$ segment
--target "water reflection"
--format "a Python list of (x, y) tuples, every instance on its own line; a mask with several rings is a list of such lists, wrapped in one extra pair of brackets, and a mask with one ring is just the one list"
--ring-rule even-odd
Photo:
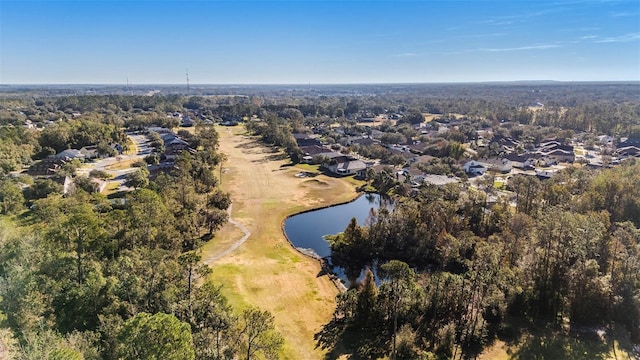
[[(287, 236), (294, 246), (306, 252), (322, 258), (326, 258), (330, 261), (331, 250), (325, 236), (336, 234), (345, 230), (350, 220), (355, 217), (359, 225), (366, 224), (372, 209), (376, 211), (382, 206), (390, 207), (391, 200), (378, 194), (368, 193), (349, 203), (327, 208), (304, 213), (290, 217), (285, 221), (284, 230)], [(335, 273), (346, 282), (347, 280), (343, 270), (339, 268), (334, 268)]]

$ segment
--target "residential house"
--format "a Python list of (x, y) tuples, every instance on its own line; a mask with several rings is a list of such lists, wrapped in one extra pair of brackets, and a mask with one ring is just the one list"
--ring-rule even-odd
[(349, 145), (354, 145), (367, 146), (375, 144), (380, 142), (377, 140), (375, 140), (369, 137), (354, 137), (349, 139)]
[(536, 162), (535, 158), (526, 154), (522, 155), (512, 153), (504, 156), (504, 158), (510, 161), (513, 168), (523, 169), (524, 170), (530, 170), (535, 166)]
[(164, 132), (160, 135), (164, 143), (165, 150), (162, 156), (167, 160), (171, 162), (175, 160), (183, 151), (187, 151), (193, 154), (195, 153), (195, 150), (190, 147), (188, 143), (173, 132)]
[(418, 155), (408, 151), (408, 147), (404, 146), (399, 148), (397, 147), (391, 147), (388, 149), (392, 155), (399, 155), (405, 159), (406, 163), (406, 165), (410, 165), (417, 161)]
[(541, 155), (546, 157), (550, 157), (555, 159), (559, 162), (574, 162), (575, 160), (574, 147), (571, 145), (567, 145), (563, 144), (555, 140), (540, 143), (536, 152)]
[(85, 159), (85, 155), (79, 150), (75, 149), (66, 149), (57, 154), (49, 156), (52, 158), (61, 159), (76, 159), (83, 160)]
[(499, 134), (494, 134), (493, 138), (489, 141), (488, 145), (490, 148), (493, 144), (497, 144), (501, 152), (508, 153), (514, 152), (519, 145), (521, 145), (520, 141), (514, 139), (510, 137), (505, 137)]
[(331, 150), (325, 147), (316, 145), (312, 145), (308, 146), (299, 147), (303, 155), (303, 162), (311, 164), (320, 162), (317, 160), (321, 159), (334, 158), (334, 157), (343, 156), (343, 154), (338, 153)]
[(57, 170), (67, 161), (66, 158), (61, 158), (49, 157), (31, 165), (27, 171), (27, 174), (31, 176), (46, 177), (54, 176), (57, 174)]
[(536, 170), (536, 177), (537, 177), (541, 180), (545, 180), (550, 178), (555, 175), (555, 171), (550, 171)]
[(364, 169), (360, 169), (362, 170), (357, 171), (355, 177), (359, 179), (366, 179), (367, 177), (367, 170), (372, 169), (376, 174), (381, 172), (382, 171), (386, 168), (390, 168), (390, 166), (388, 165), (377, 164), (371, 163), (364, 163), (368, 166)]
[(171, 129), (163, 127), (153, 126), (155, 127), (148, 127), (147, 130), (149, 132), (155, 132), (159, 134), (162, 134), (173, 133)]
[(487, 168), (483, 165), (477, 161), (473, 160), (471, 160), (466, 163), (463, 166), (464, 171), (468, 174), (469, 174), (473, 176), (479, 176), (484, 174), (487, 170)]
[(555, 158), (547, 156), (544, 156), (540, 154), (536, 154), (537, 156), (535, 162), (535, 166), (547, 167), (558, 164), (558, 160)]
[(460, 178), (453, 176), (440, 175), (428, 174), (429, 175), (424, 175), (423, 182), (431, 184), (438, 186), (443, 186), (447, 184), (454, 183), (458, 183), (460, 182)]
[(625, 147), (620, 147), (616, 150), (616, 154), (620, 159), (624, 159), (633, 157), (636, 158), (640, 158), (640, 147), (636, 146), (627, 146)]
[(417, 154), (422, 154), (427, 147), (429, 145), (425, 142), (417, 142), (407, 146), (410, 152)]
[(406, 179), (410, 180), (413, 187), (416, 187), (423, 183), (425, 179), (426, 174), (425, 176), (424, 172), (416, 168), (411, 167), (402, 169), (401, 174), (402, 178), (397, 179), (401, 182), (404, 182)]
[(559, 162), (574, 162), (575, 158), (575, 154), (574, 154), (573, 150), (569, 151), (560, 149), (555, 149), (550, 151), (540, 153), (546, 157), (554, 158), (555, 159)]
[(236, 120), (224, 120), (224, 121), (220, 123), (220, 125), (225, 126), (236, 126), (240, 123)]
[(335, 157), (328, 161), (321, 166), (328, 171), (336, 175), (343, 176), (354, 175), (361, 171), (366, 169), (367, 165), (361, 160), (348, 156), (338, 156), (340, 157)]
[(195, 121), (192, 119), (187, 115), (187, 116), (182, 117), (181, 122), (181, 126), (186, 127), (190, 127), (195, 125)]
[(24, 125), (27, 129), (32, 130), (37, 130), (37, 126), (31, 120), (27, 119), (24, 123)]
[(297, 145), (300, 147), (312, 146), (315, 145), (320, 146), (321, 144), (320, 140), (307, 134), (299, 133), (294, 133), (293, 136), (296, 141)]
[(50, 179), (59, 184), (63, 186), (62, 195), (66, 194), (70, 191), (71, 191), (74, 186), (74, 183), (71, 177), (67, 176), (55, 176)]
[(601, 135), (597, 137), (599, 143), (602, 144), (608, 145), (612, 145), (615, 139), (612, 136), (608, 135)]
[(189, 144), (185, 141), (178, 137), (173, 138), (175, 139), (168, 141), (170, 142), (165, 142), (165, 150), (164, 154), (165, 159), (170, 160), (175, 160), (183, 151), (187, 151), (193, 154), (195, 153), (195, 150), (189, 147)]
[(93, 145), (92, 146), (88, 146), (82, 147), (79, 151), (83, 154), (85, 159), (93, 159), (98, 157), (99, 155), (98, 156), (97, 146)]
[(412, 164), (414, 166), (418, 164), (430, 164), (436, 157), (429, 155), (421, 155), (416, 158), (415, 159)]
[(627, 147), (629, 146), (633, 146), (640, 147), (640, 138), (625, 138), (616, 146), (619, 148)]
[(509, 173), (512, 169), (512, 164), (510, 160), (506, 158), (490, 158), (486, 159), (481, 159), (477, 161), (487, 169), (503, 173)]

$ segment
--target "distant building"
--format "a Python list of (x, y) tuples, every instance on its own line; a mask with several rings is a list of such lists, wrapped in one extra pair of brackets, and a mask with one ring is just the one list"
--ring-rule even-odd
[(85, 155), (80, 150), (74, 149), (66, 149), (57, 154), (49, 156), (52, 158), (63, 159), (78, 159), (83, 160), (85, 159)]

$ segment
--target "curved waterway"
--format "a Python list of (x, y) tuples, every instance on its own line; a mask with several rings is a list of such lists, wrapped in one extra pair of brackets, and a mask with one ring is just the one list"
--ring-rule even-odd
[(377, 194), (365, 194), (351, 202), (326, 208), (311, 211), (292, 216), (285, 221), (284, 228), (286, 235), (293, 245), (305, 252), (312, 252), (310, 250), (318, 256), (323, 258), (331, 256), (329, 244), (324, 237), (327, 235), (332, 235), (344, 231), (351, 219), (355, 217), (360, 225), (364, 224), (370, 213), (371, 209), (379, 209), (382, 198)]

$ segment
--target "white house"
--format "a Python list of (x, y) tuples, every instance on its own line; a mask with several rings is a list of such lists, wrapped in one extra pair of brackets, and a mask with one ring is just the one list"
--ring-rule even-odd
[(487, 159), (482, 159), (477, 161), (486, 168), (503, 173), (509, 173), (512, 169), (512, 163), (509, 159), (505, 158), (491, 158)]
[(483, 165), (477, 161), (473, 160), (471, 160), (464, 164), (463, 168), (467, 174), (473, 175), (476, 176), (483, 175), (487, 170), (487, 168)]

